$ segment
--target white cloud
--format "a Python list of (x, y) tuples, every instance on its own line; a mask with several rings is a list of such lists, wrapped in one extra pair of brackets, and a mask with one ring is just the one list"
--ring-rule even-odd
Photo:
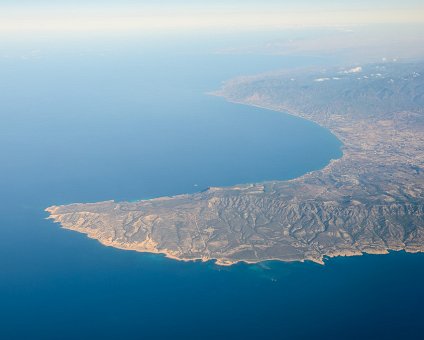
[(339, 72), (345, 74), (360, 73), (362, 72), (362, 68), (363, 67), (360, 66), (356, 67), (346, 70)]

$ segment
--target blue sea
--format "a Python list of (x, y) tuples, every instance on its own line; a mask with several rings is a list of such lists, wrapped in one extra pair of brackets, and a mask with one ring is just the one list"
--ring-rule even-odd
[(238, 39), (221, 40), (208, 37), (179, 39), (128, 37), (110, 38), (60, 41), (40, 40), (5, 41), (0, 51), (0, 339), (155, 339), (164, 338), (205, 339), (282, 339), (305, 338), (327, 339), (390, 338), (417, 339), (424, 334), (424, 290), (424, 254), (392, 253), (388, 255), (328, 259), (325, 264), (267, 262), (254, 265), (239, 264), (222, 268), (211, 262), (179, 262), (156, 255), (119, 250), (103, 246), (81, 234), (61, 229), (46, 218), (45, 208), (51, 205), (108, 200), (133, 200), (200, 191), (210, 186), (224, 186), (275, 179), (290, 179), (323, 167), (332, 159), (341, 157), (341, 144), (333, 134), (313, 123), (285, 114), (232, 103), (206, 94), (231, 77), (305, 66), (327, 66), (340, 61), (334, 56), (289, 56), (227, 51)]

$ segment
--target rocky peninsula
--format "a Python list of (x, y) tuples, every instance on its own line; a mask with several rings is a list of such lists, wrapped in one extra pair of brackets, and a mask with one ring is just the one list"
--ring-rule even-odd
[(215, 260), (218, 265), (229, 265), (242, 261), (252, 263), (269, 260), (323, 262), (326, 257), (360, 255), (364, 253), (383, 254), (391, 250), (404, 250), (408, 252), (424, 252), (424, 64), (394, 62), (325, 70), (303, 70), (246, 77), (230, 80), (216, 94), (230, 101), (288, 113), (310, 120), (332, 131), (343, 142), (343, 156), (323, 169), (289, 181), (273, 181), (228, 187), (213, 188), (197, 193), (130, 202), (79, 203), (46, 208), (50, 218), (64, 228), (83, 233), (107, 246), (143, 252), (158, 253), (179, 260)]

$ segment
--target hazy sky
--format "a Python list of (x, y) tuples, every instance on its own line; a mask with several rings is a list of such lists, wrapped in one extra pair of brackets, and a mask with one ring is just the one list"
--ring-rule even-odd
[[(370, 7), (388, 6), (395, 7), (422, 5), (422, 0), (405, 0), (401, 1), (397, 0), (295, 0), (297, 1), (289, 0), (205, 0), (201, 2), (202, 5), (226, 5), (230, 4), (263, 6), (264, 4), (300, 7), (298, 6), (323, 5), (334, 7), (336, 6), (348, 8), (365, 6)], [(32, 5), (38, 6), (45, 5), (82, 5), (90, 4), (102, 6), (108, 4), (117, 5), (119, 6), (129, 4), (133, 5), (159, 3), (159, 1), (147, 0), (18, 0), (2, 0), (0, 4), (21, 6)], [(159, 5), (168, 5), (172, 4), (187, 5), (199, 4), (199, 0), (161, 0)]]
[(67, 31), (77, 32), (92, 31), (120, 31), (167, 30), (184, 29), (188, 30), (203, 29), (249, 29), (322, 26), (335, 26), (390, 23), (424, 23), (424, 0), (418, 0), (311, 0), (298, 0), (294, 1), (282, 0), (217, 0), (213, 1), (173, 0), (151, 1), (139, 0), (0, 0), (0, 33), (28, 33), (38, 31), (62, 32)]

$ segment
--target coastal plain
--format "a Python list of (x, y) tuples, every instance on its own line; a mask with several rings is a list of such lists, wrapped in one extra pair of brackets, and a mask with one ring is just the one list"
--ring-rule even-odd
[(218, 265), (230, 265), (241, 261), (253, 263), (269, 260), (324, 262), (325, 257), (360, 255), (364, 253), (383, 254), (391, 250), (413, 252), (424, 252), (424, 64), (393, 62), (322, 70), (305, 70), (275, 73), (234, 79), (227, 82), (214, 95), (222, 96), (231, 102), (256, 106), (297, 116), (314, 122), (330, 130), (343, 144), (343, 157), (330, 162), (324, 169), (311, 172), (292, 180), (245, 184), (229, 187), (211, 187), (203, 192), (131, 202), (110, 201), (52, 206), (46, 209), (53, 221), (68, 229), (83, 233), (105, 245), (122, 249), (161, 254), (179, 260), (215, 260)]

